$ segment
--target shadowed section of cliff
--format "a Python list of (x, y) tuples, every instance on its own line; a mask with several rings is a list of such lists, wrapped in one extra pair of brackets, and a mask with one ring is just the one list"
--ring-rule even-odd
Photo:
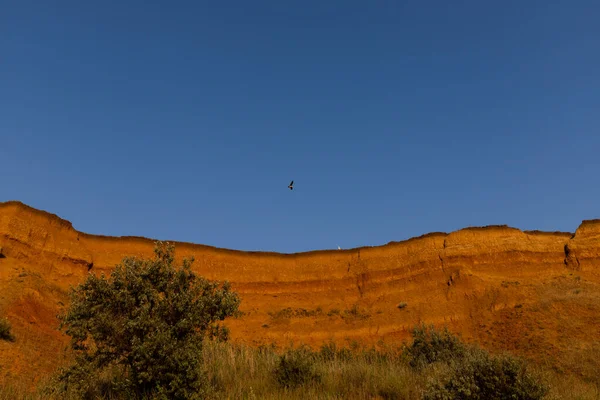
[[(175, 243), (177, 259), (194, 256), (193, 270), (209, 279), (229, 281), (242, 298), (243, 317), (229, 322), (233, 340), (252, 344), (271, 343), (286, 345), (291, 341), (317, 345), (331, 339), (341, 344), (350, 340), (399, 342), (409, 337), (410, 328), (420, 322), (448, 325), (451, 330), (492, 350), (509, 350), (540, 361), (556, 363), (557, 368), (576, 368), (583, 374), (597, 366), (592, 358), (600, 359), (593, 340), (600, 325), (600, 221), (584, 221), (575, 233), (523, 231), (505, 226), (467, 228), (451, 233), (434, 233), (404, 241), (374, 247), (289, 254), (237, 251), (187, 243)], [(0, 202), (0, 314), (7, 315), (18, 339), (14, 344), (0, 343), (0, 364), (8, 366), (0, 372), (0, 382), (17, 373), (27, 374), (33, 379), (51, 371), (65, 355), (62, 350), (67, 338), (57, 331), (56, 314), (66, 306), (68, 286), (81, 283), (88, 273), (107, 274), (126, 256), (153, 257), (154, 240), (136, 237), (108, 237), (77, 232), (70, 222), (18, 202)]]

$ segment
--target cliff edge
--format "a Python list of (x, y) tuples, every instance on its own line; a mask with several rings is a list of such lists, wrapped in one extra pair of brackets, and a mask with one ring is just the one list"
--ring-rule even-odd
[[(508, 350), (533, 359), (579, 370), (584, 374), (596, 368), (600, 353), (596, 345), (600, 329), (600, 220), (583, 221), (574, 233), (525, 231), (505, 226), (467, 228), (451, 233), (434, 233), (407, 240), (374, 247), (289, 254), (237, 251), (175, 241), (177, 259), (194, 255), (193, 270), (209, 279), (228, 280), (241, 295), (243, 318), (229, 321), (233, 340), (250, 344), (273, 343), (286, 346), (291, 340), (317, 346), (330, 339), (342, 344), (352, 340), (374, 343), (378, 341), (399, 342), (409, 337), (410, 329), (421, 321), (445, 326), (493, 351)], [(89, 273), (107, 273), (126, 256), (152, 257), (154, 244), (153, 240), (136, 237), (108, 237), (78, 232), (68, 221), (17, 202), (0, 203), (0, 314), (10, 319), (17, 341), (13, 343), (0, 342), (0, 382), (16, 374), (30, 376), (32, 382), (52, 370), (67, 356), (63, 350), (68, 339), (57, 330), (57, 315), (67, 304), (69, 287), (82, 282)]]

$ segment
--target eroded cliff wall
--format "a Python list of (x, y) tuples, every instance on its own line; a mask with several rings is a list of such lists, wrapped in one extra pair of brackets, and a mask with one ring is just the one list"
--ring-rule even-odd
[[(318, 345), (331, 339), (343, 343), (349, 340), (398, 342), (408, 337), (410, 328), (420, 322), (448, 325), (454, 331), (493, 350), (510, 350), (540, 358), (571, 354), (571, 346), (564, 342), (566, 335), (581, 343), (581, 350), (592, 346), (600, 331), (589, 323), (600, 325), (600, 289), (600, 221), (583, 221), (575, 233), (526, 232), (505, 226), (463, 229), (452, 233), (434, 233), (377, 247), (289, 254), (234, 251), (187, 243), (175, 243), (177, 259), (194, 256), (193, 270), (209, 279), (228, 280), (241, 295), (244, 318), (229, 321), (233, 340), (254, 344), (274, 342), (284, 346), (291, 341)], [(71, 223), (51, 214), (31, 208), (19, 202), (0, 203), (0, 314), (9, 318), (19, 339), (13, 344), (0, 342), (0, 365), (6, 366), (1, 374), (28, 373), (33, 377), (55, 368), (67, 338), (57, 331), (56, 314), (66, 306), (68, 286), (78, 284), (90, 273), (108, 273), (125, 256), (152, 257), (154, 245), (152, 240), (134, 237), (106, 237), (77, 232)]]

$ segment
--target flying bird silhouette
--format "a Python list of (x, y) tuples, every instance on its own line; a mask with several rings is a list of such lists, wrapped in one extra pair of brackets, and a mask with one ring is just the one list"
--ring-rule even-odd
[(292, 180), (288, 187), (290, 190), (293, 190), (293, 187), (294, 181)]

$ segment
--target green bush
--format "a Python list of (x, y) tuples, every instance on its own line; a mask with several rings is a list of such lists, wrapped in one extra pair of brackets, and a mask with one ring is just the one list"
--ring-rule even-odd
[(521, 361), (510, 356), (494, 357), (479, 349), (471, 349), (460, 363), (452, 364), (451, 372), (446, 378), (431, 385), (423, 396), (425, 400), (459, 399), (469, 400), (488, 399), (509, 399), (532, 400), (542, 399), (548, 393), (548, 388), (542, 383), (527, 372), (525, 364)]
[(14, 336), (11, 332), (11, 327), (7, 319), (0, 319), (0, 340), (3, 340), (12, 342), (16, 341)]
[(276, 312), (269, 312), (268, 315), (275, 319), (300, 318), (313, 317), (318, 316), (322, 314), (322, 309), (323, 308), (319, 307), (315, 310), (308, 310), (303, 308), (299, 308), (293, 309), (291, 307), (287, 307), (287, 308), (280, 310)]
[(331, 316), (329, 317), (336, 315), (340, 315), (340, 309), (336, 308), (331, 308), (327, 314), (327, 316)]
[(295, 349), (290, 349), (280, 357), (278, 365), (274, 371), (275, 378), (279, 385), (285, 387), (296, 387), (312, 381), (320, 381), (320, 375), (316, 372), (314, 367), (315, 361), (315, 356), (310, 350), (305, 347)]
[(344, 310), (342, 314), (340, 316), (345, 320), (352, 320), (357, 319), (362, 320), (370, 318), (370, 314), (365, 310), (361, 310), (358, 305), (359, 304), (353, 304), (351, 308), (349, 309)]
[(216, 323), (237, 313), (240, 300), (226, 282), (221, 286), (194, 274), (190, 268), (193, 260), (184, 260), (182, 267), (174, 267), (174, 246), (158, 242), (155, 249), (155, 259), (149, 260), (126, 258), (114, 270), (109, 278), (90, 275), (84, 283), (72, 290), (70, 308), (61, 318), (61, 326), (71, 338), (71, 346), (76, 356), (76, 363), (60, 373), (52, 390), (60, 392), (75, 391), (79, 397), (91, 396), (90, 391), (98, 377), (107, 375), (107, 371), (114, 371), (109, 387), (116, 393), (127, 398), (150, 396), (173, 399), (201, 398), (207, 389), (208, 382), (202, 371), (201, 348), (204, 337), (226, 340), (228, 331)]
[(440, 331), (436, 330), (432, 325), (426, 326), (423, 324), (414, 328), (412, 333), (413, 339), (412, 344), (405, 349), (406, 354), (410, 364), (413, 367), (419, 368), (435, 362), (447, 362), (460, 360), (464, 357), (466, 350), (465, 346), (458, 337), (449, 332), (446, 327)]

